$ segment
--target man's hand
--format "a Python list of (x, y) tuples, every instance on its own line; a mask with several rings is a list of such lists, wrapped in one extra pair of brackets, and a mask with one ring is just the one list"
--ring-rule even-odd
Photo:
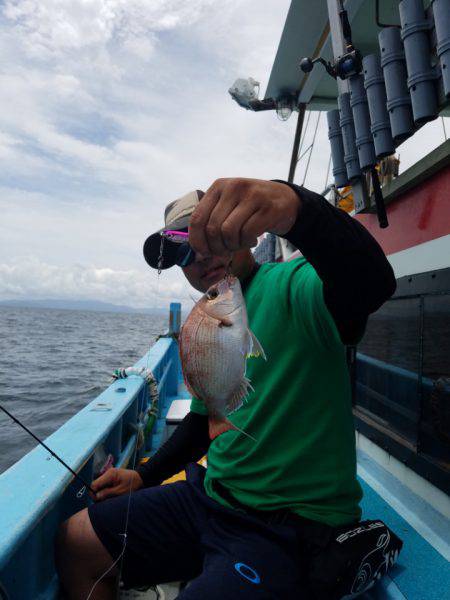
[(234, 178), (216, 180), (203, 197), (191, 216), (189, 231), (189, 243), (196, 252), (204, 256), (227, 254), (242, 249), (256, 246), (258, 236), (266, 232), (283, 235), (291, 229), (297, 218), (301, 205), (298, 195), (288, 186), (281, 183), (255, 179)]
[(110, 468), (101, 476), (92, 482), (91, 487), (96, 492), (94, 497), (91, 493), (90, 496), (96, 501), (100, 501), (112, 497), (128, 493), (131, 491), (135, 491), (143, 487), (143, 482), (141, 476), (134, 470), (118, 468)]

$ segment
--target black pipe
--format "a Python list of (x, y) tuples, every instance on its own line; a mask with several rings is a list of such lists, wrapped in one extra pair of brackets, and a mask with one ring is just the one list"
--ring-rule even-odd
[(375, 167), (371, 169), (372, 182), (376, 207), (377, 214), (380, 228), (387, 228), (389, 225), (385, 205), (379, 181), (378, 173)]
[(288, 182), (292, 183), (294, 180), (295, 172), (298, 161), (298, 155), (300, 140), (301, 135), (303, 127), (304, 117), (306, 109), (306, 103), (300, 103), (298, 110), (298, 117), (295, 134), (288, 177)]

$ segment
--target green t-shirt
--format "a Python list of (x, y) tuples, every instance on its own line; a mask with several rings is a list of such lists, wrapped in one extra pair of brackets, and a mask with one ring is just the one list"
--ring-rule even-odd
[[(345, 350), (334, 322), (324, 302), (322, 282), (312, 266), (302, 258), (283, 263), (269, 263), (261, 266), (244, 292), (250, 327), (264, 348), (267, 358), (248, 358), (246, 373), (254, 388), (244, 405), (228, 417), (232, 422), (255, 438), (256, 442), (239, 432), (231, 430), (219, 435), (209, 447), (205, 488), (208, 495), (224, 505), (229, 505), (214, 489), (214, 480), (218, 480), (240, 503), (259, 510), (289, 509), (302, 516), (332, 525), (345, 524), (360, 518), (359, 502), (362, 494), (356, 475), (356, 457), (349, 377), (345, 357)], [(191, 411), (207, 415), (204, 403), (193, 397)]]

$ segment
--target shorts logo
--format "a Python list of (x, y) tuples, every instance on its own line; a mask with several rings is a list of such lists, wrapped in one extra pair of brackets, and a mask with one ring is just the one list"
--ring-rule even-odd
[(243, 563), (235, 563), (234, 568), (239, 574), (250, 582), (254, 584), (260, 584), (261, 580), (258, 574), (254, 569), (247, 565)]

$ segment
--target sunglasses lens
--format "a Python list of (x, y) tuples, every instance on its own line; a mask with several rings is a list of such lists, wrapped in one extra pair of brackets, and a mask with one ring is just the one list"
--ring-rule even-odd
[(176, 264), (181, 267), (185, 267), (191, 264), (195, 261), (195, 254), (191, 247), (190, 247), (188, 243), (181, 243), (177, 251), (176, 260)]

